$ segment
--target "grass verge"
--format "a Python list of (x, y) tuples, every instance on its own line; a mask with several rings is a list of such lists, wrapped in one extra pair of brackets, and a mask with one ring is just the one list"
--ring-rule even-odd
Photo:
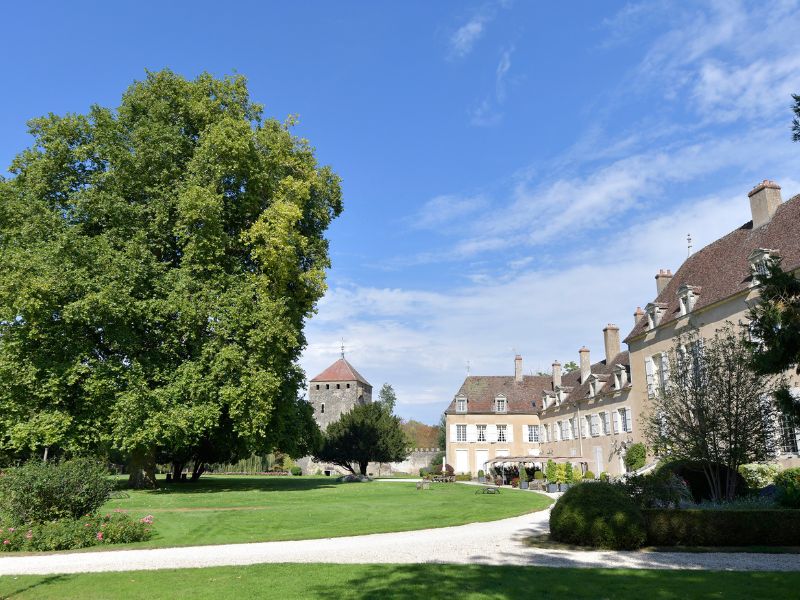
[(655, 600), (785, 598), (795, 597), (800, 585), (800, 573), (570, 569), (506, 566), (414, 564), (408, 565), (270, 564), (236, 567), (45, 576), (0, 576), (0, 599), (72, 599), (93, 600), (123, 598), (127, 599), (182, 598), (222, 600), (232, 598), (301, 598), (381, 599), (404, 598), (516, 599), (524, 597), (586, 599), (629, 599), (650, 598)]

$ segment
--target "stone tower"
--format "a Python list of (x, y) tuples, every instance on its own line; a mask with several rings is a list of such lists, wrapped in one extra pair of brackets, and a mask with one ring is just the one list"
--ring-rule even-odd
[(324, 431), (330, 423), (338, 420), (342, 414), (349, 411), (356, 405), (372, 402), (372, 386), (363, 378), (343, 356), (309, 382), (309, 400), (314, 409), (314, 416), (320, 428)]

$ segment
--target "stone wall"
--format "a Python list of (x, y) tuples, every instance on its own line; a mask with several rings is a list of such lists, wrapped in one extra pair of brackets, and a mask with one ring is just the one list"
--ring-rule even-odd
[(372, 401), (372, 387), (356, 381), (342, 381), (340, 382), (313, 382), (309, 384), (309, 401), (314, 409), (314, 416), (321, 429), (324, 431), (330, 423), (339, 420), (342, 414), (351, 410), (358, 403), (368, 403)]

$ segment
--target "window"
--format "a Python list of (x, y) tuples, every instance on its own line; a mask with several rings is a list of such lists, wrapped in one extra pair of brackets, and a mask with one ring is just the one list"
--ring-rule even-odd
[(777, 256), (776, 251), (762, 248), (758, 248), (753, 251), (748, 258), (752, 275), (751, 286), (758, 286), (763, 278), (768, 275), (770, 265), (773, 261), (774, 257), (773, 255)]
[(693, 310), (700, 288), (691, 285), (683, 284), (680, 287), (677, 293), (679, 300), (679, 307), (681, 316), (685, 316)]
[(320, 410), (321, 414), (324, 414), (325, 412), (325, 405), (326, 404), (322, 403), (321, 404)]
[(542, 429), (542, 440), (543, 442), (547, 442), (550, 440), (550, 436), (549, 425), (545, 424)]
[(347, 390), (348, 389), (350, 388), (350, 384), (348, 382), (346, 385)]
[(497, 442), (507, 442), (507, 425), (502, 425), (497, 425)]
[(538, 443), (540, 440), (540, 436), (539, 425), (527, 425), (528, 441), (530, 443)]
[(592, 437), (596, 437), (600, 435), (600, 417), (597, 415), (590, 415), (588, 419), (590, 427), (590, 432)]
[(480, 442), (485, 442), (486, 440), (486, 425), (479, 425), (481, 424), (477, 425), (477, 441)]
[(316, 384), (316, 389), (319, 390), (320, 388), (320, 384)]
[(620, 408), (618, 412), (621, 425), (621, 430), (624, 432), (632, 432), (631, 412), (631, 408)]
[(607, 412), (601, 412), (599, 416), (602, 423), (602, 431), (603, 435), (610, 435), (610, 414)]
[(614, 374), (614, 384), (616, 390), (621, 390), (627, 385), (628, 381), (628, 373), (627, 368), (623, 365), (617, 365)]
[(789, 419), (784, 415), (780, 415), (781, 435), (781, 450), (783, 453), (798, 454), (800, 443), (800, 432), (798, 428), (794, 427)]
[(560, 422), (560, 432), (562, 440), (567, 440), (571, 439), (570, 434), (570, 425), (569, 421), (565, 420)]
[(467, 410), (467, 402), (466, 398), (457, 398), (456, 403), (456, 411), (460, 413), (465, 413)]
[(663, 391), (667, 383), (669, 370), (668, 363), (668, 358), (666, 354), (656, 354), (646, 358), (646, 370), (648, 394), (651, 398)]
[(456, 442), (467, 442), (467, 428), (465, 424), (457, 424), (456, 427)]
[(568, 422), (570, 427), (571, 439), (578, 439), (577, 417), (572, 417)]
[(326, 390), (329, 389), (330, 389), (330, 385), (328, 384), (326, 384)]
[(505, 413), (507, 409), (507, 402), (505, 398), (496, 398), (495, 403), (495, 412), (500, 413)]
[(336, 385), (336, 389), (340, 389), (340, 384), (337, 383)]

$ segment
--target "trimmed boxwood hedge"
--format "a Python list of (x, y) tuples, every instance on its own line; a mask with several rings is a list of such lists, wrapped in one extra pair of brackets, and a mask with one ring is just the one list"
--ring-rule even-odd
[(611, 549), (634, 549), (642, 546), (646, 538), (645, 522), (641, 511), (622, 490), (611, 484), (603, 482), (584, 482), (573, 486), (559, 498), (551, 512), (550, 519), (550, 534), (552, 539), (568, 543)]
[(648, 544), (658, 546), (800, 546), (800, 511), (783, 509), (735, 510), (662, 509), (643, 509), (646, 524)]

